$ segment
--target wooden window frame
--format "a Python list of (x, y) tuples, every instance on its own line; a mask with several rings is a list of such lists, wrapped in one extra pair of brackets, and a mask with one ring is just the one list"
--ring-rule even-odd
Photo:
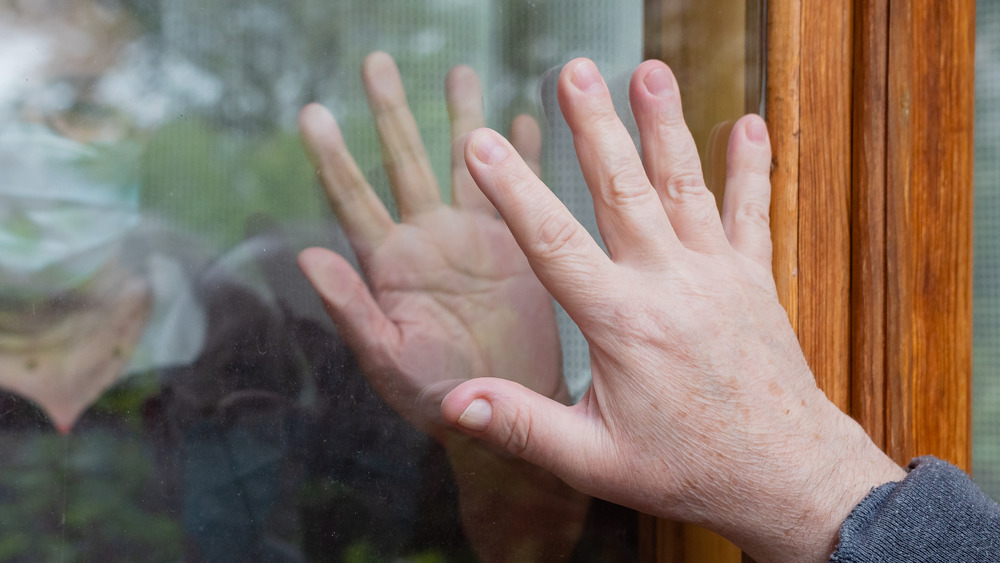
[[(773, 142), (771, 225), (774, 244), (773, 266), (778, 292), (818, 382), (834, 403), (853, 416), (897, 463), (904, 464), (917, 455), (935, 455), (971, 471), (973, 138), (975, 1), (893, 0), (766, 0), (763, 9), (765, 17), (766, 116)], [(645, 561), (740, 561), (739, 552), (714, 535), (668, 522), (642, 519), (641, 552)], [(660, 28), (654, 18), (696, 3), (692, 0), (647, 0), (647, 32)], [(647, 56), (668, 59), (648, 40)]]

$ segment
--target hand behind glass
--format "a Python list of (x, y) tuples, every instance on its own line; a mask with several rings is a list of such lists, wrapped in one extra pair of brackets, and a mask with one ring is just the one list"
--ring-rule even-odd
[[(560, 353), (552, 303), (507, 228), (469, 175), (459, 141), (452, 153), (452, 205), (444, 204), (393, 60), (386, 53), (373, 53), (364, 61), (363, 78), (383, 150), (384, 162), (402, 221), (396, 224), (356, 165), (331, 114), (315, 103), (301, 112), (300, 126), (307, 151), (322, 181), (331, 204), (352, 245), (368, 282), (367, 286), (343, 257), (324, 249), (309, 249), (300, 256), (300, 265), (326, 303), (340, 333), (355, 351), (367, 377), (389, 404), (418, 427), (441, 438), (440, 399), (460, 381), (487, 376), (512, 379), (548, 397), (566, 402), (568, 397), (560, 369)], [(457, 139), (483, 124), (480, 83), (473, 70), (459, 66), (448, 75), (446, 93), (453, 137)], [(532, 118), (520, 117), (512, 127), (512, 144), (536, 170), (540, 148), (540, 133)]]
[[(331, 114), (317, 104), (304, 108), (299, 121), (306, 147), (368, 281), (366, 285), (343, 257), (321, 248), (303, 251), (299, 264), (322, 297), (342, 336), (355, 352), (367, 378), (387, 402), (412, 423), (442, 440), (459, 487), (459, 505), (464, 529), (478, 555), (485, 561), (552, 560), (567, 557), (578, 539), (590, 500), (543, 469), (483, 447), (481, 442), (448, 431), (440, 415), (440, 400), (461, 381), (488, 376), (513, 380), (549, 398), (566, 403), (569, 398), (560, 368), (560, 350), (552, 303), (508, 229), (471, 178), (464, 159), (464, 135), (483, 124), (480, 84), (472, 69), (457, 66), (448, 76), (446, 94), (454, 142), (452, 150), (452, 206), (444, 204), (404, 93), (398, 71), (388, 54), (372, 53), (363, 65), (364, 83), (382, 144), (384, 161), (402, 222), (396, 225), (353, 161)], [(512, 125), (512, 143), (537, 174), (541, 135), (533, 119), (521, 116)]]

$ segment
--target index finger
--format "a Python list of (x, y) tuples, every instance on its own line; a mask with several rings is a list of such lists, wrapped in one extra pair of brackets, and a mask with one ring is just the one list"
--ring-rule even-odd
[(576, 321), (592, 306), (595, 300), (608, 292), (602, 290), (604, 274), (613, 264), (586, 230), (572, 215), (566, 207), (541, 181), (507, 141), (496, 132), (481, 128), (471, 135), (466, 145), (466, 162), (474, 179), (499, 212), (530, 263), (536, 275), (553, 296)]

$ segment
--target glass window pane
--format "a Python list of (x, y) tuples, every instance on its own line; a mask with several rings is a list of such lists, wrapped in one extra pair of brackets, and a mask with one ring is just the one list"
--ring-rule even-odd
[[(608, 81), (621, 114), (635, 134), (626, 99), (629, 73), (641, 60), (650, 31), (649, 1), (427, 0), (0, 0), (0, 380), (0, 561), (53, 560), (149, 561), (468, 560), (477, 544), (502, 543), (535, 555), (533, 541), (559, 544), (564, 522), (542, 527), (530, 519), (493, 525), (492, 540), (469, 532), (468, 516), (498, 497), (541, 521), (557, 502), (520, 490), (517, 479), (495, 483), (469, 469), (480, 461), (461, 458), (450, 438), (440, 441), (386, 389), (363, 377), (375, 353), (349, 347), (295, 261), (308, 246), (331, 248), (359, 267), (351, 244), (333, 215), (299, 138), (297, 113), (314, 100), (329, 108), (361, 173), (396, 220), (400, 220), (360, 72), (366, 54), (380, 49), (394, 56), (442, 198), (451, 200), (451, 133), (444, 93), (445, 75), (458, 63), (474, 68), (483, 84), (485, 122), (504, 132), (517, 114), (531, 114), (543, 128), (542, 178), (597, 236), (592, 207), (554, 91), (559, 66), (577, 55), (595, 59)], [(581, 530), (570, 526), (576, 561), (630, 560), (636, 556), (635, 514), (595, 501)], [(590, 381), (587, 345), (565, 313), (556, 312), (561, 349), (554, 349), (552, 365), (568, 379), (567, 399), (580, 397)], [(687, 103), (695, 134), (702, 152), (712, 153), (703, 122), (737, 118), (747, 104), (700, 100), (696, 92)], [(743, 32), (730, 66), (712, 65), (745, 96), (760, 75)], [(690, 12), (657, 12), (665, 36), (697, 21)], [(674, 65), (679, 75), (692, 74), (698, 59), (687, 54)], [(500, 356), (517, 356), (517, 342), (501, 347)], [(722, 103), (725, 116), (705, 108)], [(735, 18), (750, 22), (744, 7)]]
[(996, 2), (976, 2), (976, 107), (975, 140), (975, 224), (974, 299), (974, 336), (973, 475), (978, 485), (995, 499), (1000, 498), (1000, 372), (1000, 247), (1000, 171), (996, 158), (1000, 145), (1000, 68), (997, 56), (1000, 51), (1000, 5)]

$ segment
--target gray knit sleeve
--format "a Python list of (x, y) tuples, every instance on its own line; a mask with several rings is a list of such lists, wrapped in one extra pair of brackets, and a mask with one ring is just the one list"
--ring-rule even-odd
[(896, 562), (900, 561), (955, 562), (1000, 562), (1000, 506), (984, 494), (963, 471), (943, 461), (930, 457), (920, 457), (911, 462), (908, 476), (901, 482), (886, 484), (874, 489), (853, 511), (841, 526), (838, 546), (829, 561), (835, 562)]

